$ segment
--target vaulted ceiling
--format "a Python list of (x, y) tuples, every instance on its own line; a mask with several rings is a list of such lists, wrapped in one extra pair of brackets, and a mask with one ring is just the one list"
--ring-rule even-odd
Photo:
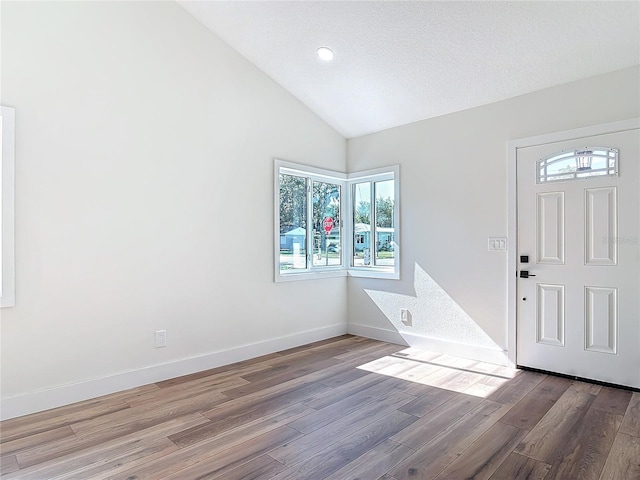
[[(424, 119), (486, 104), (545, 88), (640, 64), (640, 2), (590, 1), (555, 2), (529, 1), (444, 1), (363, 1), (178, 1), (180, 5), (227, 43), (286, 89), (348, 139)], [(316, 48), (329, 46), (336, 53), (332, 62), (324, 62), (317, 57)]]

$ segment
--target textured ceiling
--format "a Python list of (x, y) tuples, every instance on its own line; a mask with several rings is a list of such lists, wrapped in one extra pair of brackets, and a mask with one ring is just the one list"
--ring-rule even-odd
[[(392, 127), (509, 98), (544, 88), (640, 64), (640, 2), (581, 1), (567, 2), (502, 2), (496, 1), (452, 2), (365, 2), (337, 1), (274, 2), (178, 1), (182, 6), (212, 31), (286, 89), (348, 139)], [(335, 50), (335, 60), (330, 63), (321, 62), (315, 55), (316, 47), (325, 45)]]

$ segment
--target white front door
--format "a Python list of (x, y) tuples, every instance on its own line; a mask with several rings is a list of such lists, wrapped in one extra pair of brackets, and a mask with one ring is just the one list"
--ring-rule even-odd
[[(640, 388), (640, 129), (625, 131), (523, 148), (517, 150), (518, 279), (517, 284), (517, 365), (622, 385)], [(618, 175), (610, 175), (615, 155), (617, 159)], [(602, 166), (604, 175), (594, 176)]]

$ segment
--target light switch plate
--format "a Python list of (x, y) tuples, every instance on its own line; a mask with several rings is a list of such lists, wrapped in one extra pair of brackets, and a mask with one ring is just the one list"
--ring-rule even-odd
[(507, 237), (488, 237), (488, 251), (507, 251)]

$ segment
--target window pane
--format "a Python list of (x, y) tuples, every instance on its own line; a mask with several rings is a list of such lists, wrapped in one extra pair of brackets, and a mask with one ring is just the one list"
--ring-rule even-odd
[(306, 223), (307, 207), (306, 184), (305, 178), (290, 175), (280, 174), (279, 179), (280, 190), (279, 195), (280, 229), (280, 271), (307, 269), (306, 243), (307, 238)]
[(376, 230), (376, 247), (375, 264), (379, 266), (394, 266), (395, 244), (394, 229), (395, 225), (394, 218), (394, 180), (388, 180), (375, 183), (375, 195), (376, 203), (375, 208)]
[(313, 244), (314, 248), (313, 253), (313, 266), (341, 266), (341, 246), (340, 203), (341, 197), (340, 186), (335, 184), (313, 181), (313, 233), (314, 237)]
[(597, 147), (560, 153), (537, 161), (537, 183), (574, 180), (587, 177), (604, 176), (614, 176), (618, 175), (618, 168), (617, 163), (618, 151), (615, 149)]
[(354, 223), (353, 257), (352, 262), (353, 266), (366, 266), (371, 265), (370, 235), (371, 231), (371, 182), (355, 183), (353, 192), (354, 204)]

